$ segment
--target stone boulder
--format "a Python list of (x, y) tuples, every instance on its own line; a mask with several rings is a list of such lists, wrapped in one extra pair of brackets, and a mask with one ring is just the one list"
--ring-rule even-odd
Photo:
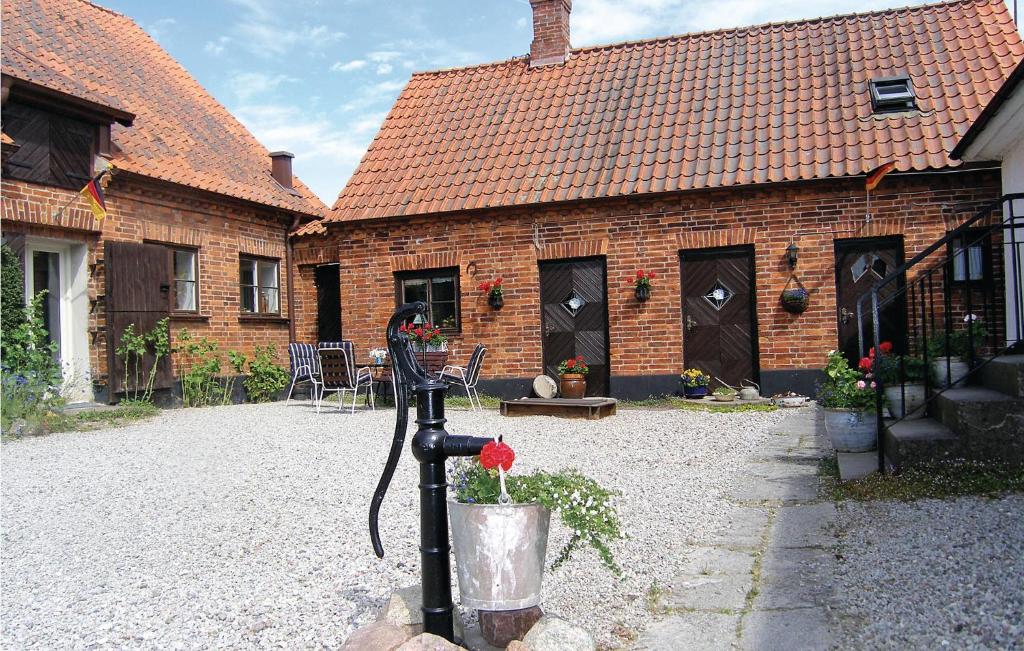
[(448, 641), (441, 637), (428, 633), (423, 633), (408, 640), (398, 647), (397, 651), (464, 651), (462, 648)]
[(584, 629), (557, 617), (545, 615), (533, 626), (521, 642), (531, 651), (596, 651), (596, 645), (590, 633)]
[(387, 622), (377, 621), (358, 629), (349, 636), (342, 648), (343, 651), (393, 651), (401, 647), (410, 637), (403, 628)]
[(420, 585), (415, 585), (398, 589), (392, 593), (387, 603), (378, 616), (378, 622), (386, 622), (404, 629), (410, 638), (423, 632), (422, 596)]

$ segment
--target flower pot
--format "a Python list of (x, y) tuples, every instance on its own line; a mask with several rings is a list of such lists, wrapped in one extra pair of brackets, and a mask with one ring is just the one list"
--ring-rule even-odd
[(884, 392), (888, 401), (890, 414), (896, 418), (916, 419), (924, 417), (926, 397), (924, 383), (907, 383), (902, 386), (898, 385), (885, 387)]
[(684, 386), (684, 394), (686, 398), (695, 399), (702, 398), (708, 394), (708, 387), (706, 386)]
[(550, 518), (550, 510), (538, 504), (494, 505), (469, 504), (448, 501), (453, 545), (462, 605), (467, 608), (494, 611), (525, 609), (539, 604), (544, 569)]
[(780, 298), (781, 306), (788, 312), (794, 314), (801, 314), (809, 307), (809, 296), (806, 291), (800, 290), (784, 290)]
[(645, 302), (650, 299), (651, 294), (651, 290), (650, 286), (644, 286), (643, 285), (635, 287), (635, 293), (636, 299), (640, 302)]
[(834, 449), (838, 452), (863, 452), (875, 449), (877, 441), (877, 421), (875, 412), (845, 409), (824, 409), (825, 427)]
[(961, 361), (957, 358), (937, 357), (932, 363), (937, 387), (943, 389), (953, 386), (962, 386), (965, 378), (969, 371), (969, 365), (965, 362)]
[(580, 374), (565, 374), (560, 376), (560, 393), (561, 397), (571, 399), (580, 399), (584, 397), (586, 389), (586, 379), (584, 375)]
[(488, 297), (488, 304), (492, 309), (498, 310), (502, 308), (504, 304), (503, 295), (499, 294), (491, 293)]
[(721, 402), (730, 402), (736, 400), (736, 396), (735, 392), (730, 394), (712, 394), (713, 400)]

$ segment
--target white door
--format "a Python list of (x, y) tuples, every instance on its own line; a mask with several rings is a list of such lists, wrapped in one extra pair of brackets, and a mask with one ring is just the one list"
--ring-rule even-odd
[(93, 400), (92, 384), (89, 361), (88, 324), (89, 307), (87, 290), (88, 282), (87, 247), (83, 244), (58, 240), (28, 238), (25, 249), (25, 279), (27, 299), (42, 291), (48, 291), (43, 306), (43, 319), (51, 341), (55, 343), (64, 378), (62, 393), (69, 404)]

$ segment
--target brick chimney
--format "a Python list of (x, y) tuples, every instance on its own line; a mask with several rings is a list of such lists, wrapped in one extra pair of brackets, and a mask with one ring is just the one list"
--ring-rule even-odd
[(287, 189), (293, 189), (292, 164), (293, 154), (286, 151), (277, 151), (269, 153), (272, 160), (272, 177), (282, 186)]
[(533, 13), (533, 39), (530, 52), (530, 67), (563, 63), (567, 58), (570, 46), (569, 18), (573, 0), (530, 0)]

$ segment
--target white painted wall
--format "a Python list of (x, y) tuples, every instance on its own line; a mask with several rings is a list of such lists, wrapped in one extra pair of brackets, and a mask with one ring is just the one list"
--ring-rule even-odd
[[(1004, 260), (1006, 261), (1005, 270), (1007, 293), (1007, 345), (1024, 340), (1024, 306), (1012, 290), (1013, 277), (1016, 273), (1018, 286), (1024, 287), (1024, 227), (1015, 228), (1016, 246), (1008, 242), (1005, 246)], [(1004, 194), (1024, 193), (1024, 134), (1004, 150), (1002, 161), (1002, 185)], [(1024, 218), (1024, 200), (1016, 200), (1013, 206), (1013, 213), (1019, 220)], [(1024, 125), (1020, 125), (1020, 129), (1024, 132)]]

